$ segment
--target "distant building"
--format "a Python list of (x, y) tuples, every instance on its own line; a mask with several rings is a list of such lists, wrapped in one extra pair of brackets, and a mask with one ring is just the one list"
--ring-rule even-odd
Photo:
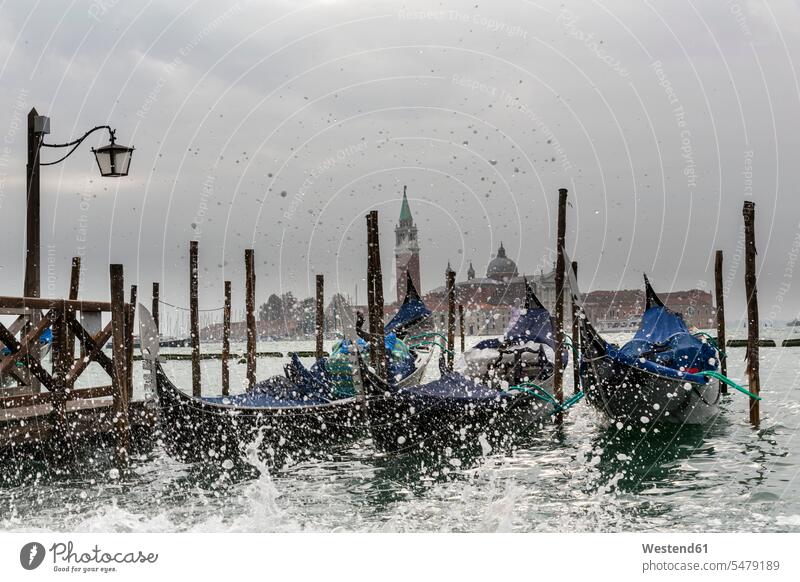
[[(616, 326), (621, 329), (628, 328), (629, 324), (638, 322), (645, 308), (645, 290), (620, 290), (616, 291), (592, 291), (584, 297), (584, 308), (589, 319), (599, 329), (613, 330)], [(710, 293), (699, 289), (692, 290), (663, 293), (658, 293), (661, 299), (668, 308), (682, 315), (687, 325), (703, 329), (715, 326), (715, 312)]]
[[(486, 276), (481, 278), (476, 277), (474, 266), (470, 263), (467, 273), (467, 280), (455, 282), (455, 301), (465, 307), (465, 334), (470, 335), (499, 335), (506, 329), (524, 303), (525, 293), (525, 280), (529, 282), (543, 305), (552, 311), (555, 303), (555, 270), (549, 272), (520, 276), (516, 263), (507, 255), (502, 241), (496, 255), (487, 265)], [(425, 302), (434, 313), (434, 325), (441, 330), (447, 327), (447, 298), (446, 287), (442, 285), (432, 290), (424, 296)], [(444, 274), (451, 269), (449, 262)]]

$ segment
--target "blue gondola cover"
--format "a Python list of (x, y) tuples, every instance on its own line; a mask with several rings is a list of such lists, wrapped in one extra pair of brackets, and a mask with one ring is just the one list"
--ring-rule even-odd
[(425, 304), (420, 297), (409, 274), (407, 272), (407, 289), (404, 301), (400, 308), (389, 323), (384, 326), (384, 334), (395, 333), (399, 333), (404, 329), (418, 324), (431, 316), (431, 311)]
[(716, 351), (709, 343), (702, 341), (691, 334), (681, 316), (662, 305), (656, 305), (646, 310), (634, 338), (617, 350), (610, 346), (609, 355), (616, 357), (625, 363), (663, 376), (679, 378), (691, 382), (704, 384), (708, 379), (697, 372), (717, 369)]

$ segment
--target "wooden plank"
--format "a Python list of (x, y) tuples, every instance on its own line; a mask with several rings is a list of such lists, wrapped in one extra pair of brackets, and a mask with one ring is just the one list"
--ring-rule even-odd
[[(27, 383), (33, 392), (38, 392), (41, 390), (42, 382), (38, 374), (33, 370), (38, 367), (41, 371), (45, 371), (41, 366), (41, 350), (37, 335), (37, 340), (29, 345), (28, 352), (28, 356), (23, 360), (27, 367), (22, 372), (27, 379)], [(23, 327), (21, 335), (25, 336), (33, 329), (37, 328), (42, 321), (42, 315), (40, 310), (36, 309), (31, 311), (27, 325)]]
[[(748, 377), (748, 390), (757, 396), (760, 392), (759, 357), (759, 319), (755, 257), (756, 255), (754, 218), (755, 220), (755, 203), (749, 200), (744, 202), (743, 213), (745, 228), (745, 287), (748, 317), (747, 373)], [(760, 422), (760, 411), (759, 400), (750, 397), (749, 416), (751, 424), (758, 426)]]
[[(27, 317), (24, 315), (19, 315), (16, 320), (13, 321), (11, 325), (7, 327), (10, 334), (14, 336), (26, 325), (27, 321)], [(0, 349), (4, 348), (5, 344), (0, 340)]]
[[(726, 337), (724, 306), (723, 267), (723, 250), (717, 250), (715, 256), (715, 280), (716, 314), (717, 342), (720, 360), (720, 371), (723, 375), (727, 375), (727, 359), (724, 353), (724, 348), (726, 345)], [(727, 394), (727, 385), (720, 380), (719, 385), (720, 393)]]
[[(48, 441), (52, 437), (53, 429), (49, 414), (52, 406), (46, 404), (10, 411), (0, 411), (0, 450), (8, 447)], [(101, 434), (114, 434), (116, 426), (112, 401), (107, 398), (73, 400), (67, 403), (67, 417), (73, 436), (93, 436)], [(135, 427), (150, 429), (154, 428), (156, 418), (147, 402), (138, 401), (131, 403), (131, 422)], [(6, 413), (13, 413), (13, 418), (6, 418)], [(35, 423), (28, 420), (35, 419)]]
[(34, 394), (30, 393), (22, 394), (0, 398), (0, 409), (9, 409), (50, 403), (53, 395), (49, 392), (44, 392)]
[(113, 397), (114, 393), (114, 388), (112, 384), (99, 386), (90, 387), (73, 390), (70, 394), (70, 400), (87, 399), (92, 399), (106, 397)]
[(124, 279), (123, 266), (119, 264), (111, 264), (110, 269), (111, 312), (112, 320), (113, 352), (114, 374), (111, 380), (114, 386), (113, 397), (113, 406), (115, 426), (115, 454), (117, 466), (121, 471), (128, 466), (131, 440), (130, 427), (128, 413), (128, 403), (126, 346), (125, 342), (126, 328), (126, 320), (124, 296)]
[(189, 264), (189, 283), (190, 295), (189, 299), (190, 315), (190, 333), (192, 360), (192, 390), (195, 397), (201, 396), (201, 381), (200, 350), (198, 292), (198, 241), (190, 241)]
[(112, 336), (112, 326), (113, 322), (109, 322), (104, 329), (94, 336), (91, 336), (87, 330), (77, 321), (70, 322), (73, 332), (78, 340), (82, 345), (82, 350), (86, 355), (80, 360), (76, 362), (68, 373), (68, 381), (72, 385), (93, 360), (95, 361), (113, 378), (115, 371), (113, 361), (102, 351), (104, 346)]
[(77, 300), (70, 300), (46, 298), (20, 297), (16, 297), (0, 296), (0, 307), (12, 309), (21, 309), (40, 310), (61, 309), (65, 307), (70, 307), (78, 311), (84, 310), (89, 311), (111, 311), (111, 304), (108, 302)]
[(246, 284), (245, 286), (246, 299), (247, 353), (247, 364), (246, 369), (248, 388), (252, 389), (256, 382), (256, 344), (257, 340), (255, 310), (255, 295), (256, 279), (254, 263), (254, 249), (245, 249), (245, 258)]
[(230, 374), (229, 370), (230, 342), (231, 312), (232, 302), (231, 281), (224, 281), (224, 288), (223, 326), (222, 349), (221, 357), (222, 363), (222, 393), (224, 397), (230, 394)]
[(31, 345), (34, 341), (38, 344), (40, 335), (53, 323), (55, 317), (51, 311), (50, 317), (42, 318), (38, 324), (25, 330), (25, 335), (18, 342), (10, 330), (9, 330), (0, 322), (0, 339), (11, 353), (0, 359), (0, 375), (4, 374), (22, 358), (27, 356), (31, 349)]
[[(28, 314), (21, 314), (16, 318), (8, 328), (9, 333), (14, 336), (22, 330), (28, 324)], [(20, 387), (27, 387), (28, 381), (25, 377), (25, 373), (16, 369), (13, 366), (6, 374), (12, 377), (17, 382)], [(0, 340), (0, 350), (5, 349), (5, 344)], [(0, 378), (3, 376), (0, 373)]]
[[(727, 347), (743, 347), (747, 348), (749, 344), (749, 338), (747, 339), (729, 339), (726, 343)], [(777, 344), (775, 340), (758, 338), (756, 343), (758, 347), (777, 347)], [(747, 355), (744, 357), (747, 358)]]
[[(55, 316), (55, 311), (51, 309), (45, 317), (40, 320), (28, 330), (21, 343), (0, 323), (0, 341), (4, 342), (11, 353), (0, 361), (0, 377), (19, 361), (26, 365), (35, 378), (49, 388), (52, 384), (52, 377), (42, 366), (36, 356), (38, 355), (39, 337), (44, 330), (50, 326)], [(38, 382), (36, 387), (31, 387), (38, 392)]]
[(27, 308), (10, 308), (0, 307), (0, 315), (16, 315), (20, 316), (29, 317), (31, 313), (31, 310)]
[[(554, 378), (554, 397), (559, 403), (563, 403), (563, 370), (560, 359), (564, 344), (564, 301), (563, 297), (565, 276), (565, 261), (564, 252), (566, 229), (566, 217), (567, 189), (561, 188), (559, 192), (557, 227), (557, 255), (555, 279), (555, 320), (556, 330)], [(556, 418), (557, 423), (562, 419), (560, 413)]]
[[(21, 408), (46, 404), (51, 404), (52, 400), (53, 394), (48, 392), (33, 394), (22, 394), (0, 398), (0, 409), (9, 410), (16, 408)], [(90, 399), (105, 397), (109, 397), (113, 395), (113, 385), (104, 385), (102, 386), (91, 387), (76, 389), (72, 390), (69, 394), (69, 398), (66, 403), (68, 405), (71, 400)]]

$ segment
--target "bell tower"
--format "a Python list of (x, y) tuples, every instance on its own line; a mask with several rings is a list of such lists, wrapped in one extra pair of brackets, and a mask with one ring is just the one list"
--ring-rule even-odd
[(420, 278), (420, 268), (418, 235), (417, 228), (414, 224), (407, 197), (406, 185), (404, 187), (403, 196), (399, 222), (395, 229), (396, 239), (395, 250), (396, 284), (397, 301), (400, 302), (404, 299), (406, 283), (406, 273), (409, 273), (417, 290), (422, 293)]

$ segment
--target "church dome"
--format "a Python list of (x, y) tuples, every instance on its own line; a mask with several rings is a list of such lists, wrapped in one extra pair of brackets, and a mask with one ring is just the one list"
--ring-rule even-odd
[(518, 272), (516, 264), (513, 260), (507, 257), (502, 242), (495, 258), (491, 260), (488, 266), (486, 277), (500, 281), (507, 280), (518, 276)]

